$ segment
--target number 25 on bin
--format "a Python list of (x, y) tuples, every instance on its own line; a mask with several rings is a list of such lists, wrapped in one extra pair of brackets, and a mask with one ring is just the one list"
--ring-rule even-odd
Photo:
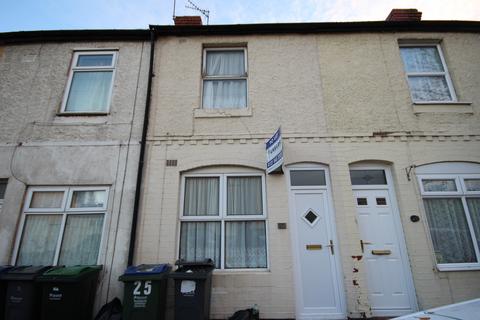
[[(141, 289), (143, 281), (135, 281), (134, 284), (135, 287), (134, 288), (133, 295), (142, 295)], [(144, 281), (144, 284), (143, 295), (150, 295), (151, 291), (151, 282), (150, 280), (148, 281)]]

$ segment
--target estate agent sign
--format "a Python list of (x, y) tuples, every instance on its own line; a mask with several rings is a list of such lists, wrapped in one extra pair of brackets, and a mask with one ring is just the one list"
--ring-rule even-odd
[(267, 170), (266, 168), (268, 174), (273, 173), (282, 173), (283, 155), (283, 149), (281, 135), (281, 128), (279, 128), (270, 139), (266, 142), (267, 160)]

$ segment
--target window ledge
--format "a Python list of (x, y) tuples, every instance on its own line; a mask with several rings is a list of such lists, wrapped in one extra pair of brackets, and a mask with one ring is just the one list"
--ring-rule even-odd
[(84, 116), (106, 116), (110, 113), (106, 112), (60, 112), (62, 113), (57, 113), (56, 116), (65, 117)]
[(199, 108), (194, 110), (194, 118), (222, 118), (237, 117), (252, 116), (252, 108), (241, 108), (235, 109), (237, 108), (214, 109), (203, 109)]
[(213, 274), (216, 275), (239, 275), (246, 274), (250, 275), (257, 274), (263, 274), (270, 273), (270, 269), (257, 268), (253, 268), (251, 269), (217, 269), (213, 270)]
[(473, 114), (472, 102), (413, 102), (413, 109), (415, 114), (424, 113), (460, 113)]
[(476, 265), (464, 266), (453, 266), (437, 265), (437, 270), (440, 272), (446, 272), (465, 271), (476, 271), (480, 270), (480, 266)]

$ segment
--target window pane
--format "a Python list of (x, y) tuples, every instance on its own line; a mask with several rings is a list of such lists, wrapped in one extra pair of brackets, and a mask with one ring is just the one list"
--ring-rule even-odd
[(207, 76), (243, 76), (245, 73), (245, 67), (244, 52), (242, 49), (237, 51), (207, 51), (206, 64), (206, 72)]
[(350, 174), (351, 180), (352, 185), (386, 185), (387, 183), (385, 174), (385, 170), (350, 170)]
[(227, 215), (262, 215), (263, 211), (262, 202), (262, 184), (261, 177), (227, 177)]
[(74, 191), (72, 197), (71, 208), (100, 208), (104, 207), (106, 200), (106, 191), (102, 190), (98, 190), (96, 191)]
[(325, 174), (324, 170), (292, 170), (290, 172), (291, 186), (322, 186), (326, 185)]
[(103, 214), (99, 214), (95, 215), (69, 215), (66, 222), (58, 265), (92, 265), (97, 264), (97, 261), (102, 233), (103, 221)]
[(462, 202), (460, 198), (451, 198), (449, 199), (424, 199), (425, 208), (436, 257), (437, 263), (466, 263), (477, 262), (472, 240), (468, 226)]
[(429, 47), (425, 47), (401, 47), (400, 50), (403, 61), (407, 72), (442, 72), (444, 71), (438, 50), (436, 46)]
[(245, 221), (243, 222), (226, 222), (226, 226), (225, 245), (226, 249), (225, 256), (225, 268), (267, 268), (266, 247), (265, 221)]
[(77, 63), (77, 66), (85, 67), (89, 67), (94, 66), (94, 67), (103, 66), (112, 66), (113, 54), (107, 54), (105, 55), (79, 55)]
[(36, 191), (32, 193), (32, 197), (29, 208), (62, 208), (62, 204), (64, 193), (63, 191)]
[(444, 76), (409, 76), (408, 79), (410, 89), (414, 101), (451, 101), (452, 99), (446, 80)]
[(4, 199), (5, 192), (7, 184), (7, 180), (5, 179), (0, 179), (0, 199)]
[(477, 243), (480, 248), (480, 198), (467, 198), (467, 202), (468, 208), (472, 222), (474, 229), (475, 234)]
[(423, 187), (425, 192), (440, 192), (457, 191), (457, 189), (456, 184), (454, 179), (422, 179), (422, 181)]
[(54, 263), (55, 251), (59, 234), (62, 219), (62, 215), (27, 215), (26, 218), (17, 260), (15, 265), (50, 265)]
[(114, 71), (87, 71), (80, 72), (76, 71), (73, 75), (68, 98), (65, 110), (69, 112), (97, 112), (106, 111), (108, 107), (108, 102), (113, 72)]
[(203, 108), (246, 108), (246, 95), (247, 91), (246, 86), (246, 80), (205, 80), (203, 83)]
[(184, 216), (219, 216), (219, 177), (202, 177), (196, 178), (189, 177), (185, 179), (185, 188), (184, 211)]
[(465, 179), (464, 181), (467, 191), (480, 191), (480, 179)]
[(215, 263), (216, 268), (220, 268), (220, 247), (221, 239), (220, 235), (221, 231), (221, 226), (220, 222), (182, 222), (181, 227), (180, 252), (179, 256), (186, 261), (201, 261), (210, 257)]

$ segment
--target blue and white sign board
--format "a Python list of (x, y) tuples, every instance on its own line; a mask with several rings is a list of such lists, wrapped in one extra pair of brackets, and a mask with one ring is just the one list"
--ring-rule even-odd
[(267, 173), (282, 172), (283, 156), (283, 148), (281, 136), (281, 128), (279, 128), (270, 139), (266, 142), (267, 160), (267, 170), (266, 168)]

